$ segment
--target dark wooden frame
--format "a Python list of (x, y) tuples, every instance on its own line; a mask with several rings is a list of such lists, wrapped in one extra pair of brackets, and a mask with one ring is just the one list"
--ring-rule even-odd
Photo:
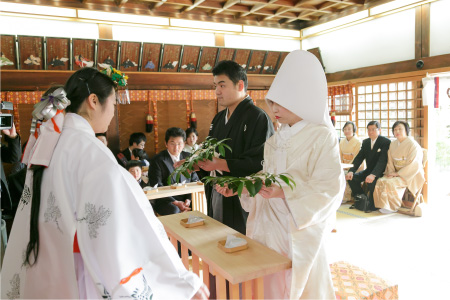
[[(122, 71), (126, 72), (130, 72), (139, 71), (142, 52), (141, 50), (142, 44), (141, 42), (140, 42), (121, 41), (120, 48), (119, 69)], [(126, 58), (124, 57), (125, 53), (124, 46), (127, 46), (132, 44), (135, 44), (139, 47), (133, 51), (137, 51), (137, 57), (131, 57), (133, 58), (129, 61), (136, 63), (136, 66), (125, 68), (123, 66), (124, 63)]]
[(75, 61), (75, 55), (82, 55), (82, 53), (77, 53), (75, 47), (76, 49), (76, 45), (77, 41), (81, 41), (92, 42), (93, 44), (92, 48), (92, 52), (87, 59), (91, 59), (90, 61), (94, 62), (93, 63), (93, 67), (96, 67), (97, 64), (96, 49), (97, 44), (95, 39), (85, 39), (73, 38), (72, 41), (72, 58), (71, 56), (72, 62), (72, 70), (77, 70), (81, 68), (81, 66), (78, 66)]
[[(161, 56), (163, 47), (163, 44), (159, 43), (146, 43), (144, 42), (142, 46), (142, 56), (141, 71), (143, 72), (158, 72), (159, 70), (161, 60)], [(147, 54), (146, 49), (147, 45), (150, 45), (147, 47), (150, 47), (154, 45), (158, 45), (159, 47), (159, 52), (155, 53), (156, 61), (151, 60), (150, 61), (148, 59), (151, 58), (152, 54)], [(154, 67), (153, 71), (151, 69), (147, 70), (145, 68), (148, 62), (149, 62), (151, 61), (154, 65)]]
[[(117, 69), (119, 67), (120, 69), (120, 63), (119, 58), (120, 56), (119, 41), (115, 40), (108, 40), (101, 39), (97, 40), (97, 51), (96, 55), (97, 61), (96, 59), (97, 66), (98, 68), (98, 64), (103, 64), (107, 58), (102, 58), (100, 61), (101, 51), (104, 49), (101, 49), (101, 44), (106, 43), (116, 43), (116, 49), (115, 60), (112, 56), (111, 58), (115, 63), (115, 65), (112, 65), (112, 67)], [(114, 55), (114, 53), (111, 54)]]
[[(18, 45), (18, 51), (19, 55), (18, 59), (19, 63), (18, 65), (19, 69), (26, 70), (44, 70), (45, 68), (46, 57), (45, 56), (45, 51), (44, 38), (42, 38), (44, 37), (19, 35), (18, 37), (17, 35)], [(31, 54), (28, 55), (23, 55), (20, 50), (21, 50), (21, 44), (22, 46), (21, 38), (39, 38), (41, 41), (42, 48), (41, 49), (40, 57), (41, 63), (40, 68), (24, 68), (23, 63), (24, 65), (24, 60), (28, 59), (28, 58)], [(27, 56), (27, 58), (22, 57)]]
[[(14, 35), (8, 35), (2, 34), (1, 37), (2, 41), (5, 37), (5, 40), (10, 39), (12, 39), (12, 44), (13, 50), (12, 48), (12, 53), (8, 53), (8, 56), (6, 55), (4, 56), (7, 58), (12, 62), (15, 63), (12, 65), (4, 66), (0, 66), (1, 70), (6, 70), (11, 69), (9, 70), (14, 70), (18, 68), (18, 57), (17, 55), (18, 51), (16, 43), (16, 36)], [(1, 47), (3, 48), (0, 50), (3, 54), (5, 54), (4, 52), (5, 48)], [(8, 58), (9, 54), (11, 54), (12, 59)], [(2, 47), (4, 44), (3, 40), (1, 43)]]
[[(268, 53), (268, 51), (264, 50), (252, 50), (250, 55), (248, 67), (247, 65), (247, 74), (261, 74), (262, 71), (264, 67), (264, 63)], [(254, 66), (256, 70), (251, 70)]]
[[(251, 57), (252, 50), (250, 49), (236, 49), (235, 53), (234, 54), (233, 61), (234, 61), (240, 65), (242, 66), (245, 65), (244, 69), (247, 70), (249, 66), (249, 64)], [(248, 52), (248, 55), (246, 59), (243, 59), (243, 61), (241, 64), (238, 60), (237, 62), (238, 58), (238, 57), (241, 53), (249, 51)]]
[[(187, 45), (183, 46), (183, 54), (181, 58), (181, 62), (179, 68), (179, 72), (186, 73), (193, 73), (197, 72), (198, 65), (201, 52), (201, 46), (196, 46)], [(188, 56), (193, 56), (193, 61), (186, 61), (187, 57), (190, 57)], [(193, 69), (188, 70), (187, 68), (190, 67), (189, 64), (192, 64)], [(184, 65), (188, 66), (184, 69), (183, 67)]]
[[(263, 69), (261, 73), (264, 74), (274, 74), (278, 63), (281, 52), (277, 51), (268, 51), (268, 52), (265, 59)], [(271, 71), (270, 69), (269, 71), (268, 67), (272, 67)], [(267, 66), (267, 70), (266, 68)]]
[[(163, 49), (162, 52), (162, 57), (160, 61), (160, 72), (176, 72), (179, 70), (180, 66), (180, 62), (182, 58), (182, 55), (183, 45), (173, 44), (165, 44)], [(175, 57), (170, 59), (166, 62), (167, 59), (168, 51), (171, 51), (171, 49), (176, 47), (180, 47), (176, 59), (178, 62), (174, 68), (165, 68), (165, 66), (168, 66), (170, 61), (173, 63), (175, 61)]]
[[(72, 55), (71, 50), (71, 39), (67, 37), (47, 37), (45, 38), (46, 48), (46, 70), (70, 70), (71, 68), (71, 59)], [(56, 39), (61, 40), (66, 40), (67, 42), (67, 50), (66, 48), (67, 53), (67, 57), (68, 61), (64, 62), (64, 66), (51, 67), (50, 64), (51, 57), (49, 57), (50, 52), (49, 47), (49, 41), (56, 40)]]
[[(220, 48), (218, 47), (210, 47), (204, 46), (206, 47), (202, 47), (200, 55), (199, 62), (197, 68), (197, 72), (200, 73), (210, 73), (214, 67), (217, 61), (219, 52), (220, 52)], [(206, 56), (210, 55), (210, 53), (208, 52), (215, 51), (214, 57), (210, 59)], [(202, 68), (208, 64), (212, 67), (208, 70), (205, 70)]]

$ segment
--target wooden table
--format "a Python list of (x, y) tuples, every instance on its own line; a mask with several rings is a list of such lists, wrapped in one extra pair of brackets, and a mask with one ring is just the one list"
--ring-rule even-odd
[(204, 189), (204, 184), (198, 184), (195, 182), (187, 183), (185, 188), (181, 188), (173, 189), (170, 186), (158, 187), (158, 192), (146, 193), (148, 199), (151, 200), (173, 196), (188, 194), (191, 194), (192, 210), (199, 211), (205, 214), (207, 213), (207, 207)]
[[(229, 281), (230, 299), (239, 299), (239, 283), (242, 283), (242, 299), (264, 299), (264, 292), (263, 277), (267, 275), (291, 268), (292, 264), (290, 259), (243, 235), (231, 228), (197, 211), (183, 213), (159, 217), (173, 245), (177, 250), (177, 241), (180, 241), (182, 260), (186, 268), (189, 269), (188, 249), (192, 251), (192, 270), (200, 276), (200, 258), (202, 262), (203, 283), (210, 288), (209, 273), (216, 276), (216, 287), (217, 299), (226, 299), (226, 281)], [(248, 249), (232, 253), (226, 253), (217, 247), (218, 241), (226, 239), (228, 234), (232, 234), (238, 237), (245, 238), (248, 243)], [(184, 228), (179, 221), (190, 216), (199, 216), (205, 219), (205, 225), (191, 228)]]

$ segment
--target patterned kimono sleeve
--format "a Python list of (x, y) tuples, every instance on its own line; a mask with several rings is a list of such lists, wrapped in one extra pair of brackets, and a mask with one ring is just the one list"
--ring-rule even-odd
[(202, 283), (198, 276), (186, 270), (173, 246), (170, 242), (160, 221), (156, 218), (149, 202), (139, 185), (126, 170), (115, 164), (110, 164), (98, 172), (92, 171), (83, 174), (76, 206), (77, 220), (77, 235), (79, 247), (85, 270), (89, 275), (103, 297), (121, 298), (158, 299), (190, 299), (200, 287)]

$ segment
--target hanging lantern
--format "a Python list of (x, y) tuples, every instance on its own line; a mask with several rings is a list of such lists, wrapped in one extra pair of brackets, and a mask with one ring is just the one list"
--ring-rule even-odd
[(192, 112), (190, 116), (190, 127), (196, 129), (197, 127), (197, 121), (196, 117), (195, 112)]
[(146, 118), (146, 132), (148, 133), (152, 132), (153, 128), (153, 124), (154, 124), (153, 118), (151, 114), (148, 114)]
[(336, 117), (336, 113), (333, 109), (333, 111), (331, 111), (331, 121), (333, 125), (333, 127), (334, 127), (336, 123), (336, 119), (335, 115)]

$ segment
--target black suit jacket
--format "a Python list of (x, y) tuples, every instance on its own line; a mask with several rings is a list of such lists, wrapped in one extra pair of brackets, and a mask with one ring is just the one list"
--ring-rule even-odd
[[(158, 183), (158, 186), (168, 186), (167, 181), (170, 175), (174, 170), (172, 159), (167, 149), (159, 153), (152, 158), (150, 162), (150, 168), (148, 174), (149, 179), (148, 186), (154, 186)], [(182, 174), (180, 178), (180, 182), (186, 180), (186, 183), (191, 182), (199, 181), (198, 175), (193, 171), (188, 179)], [(183, 195), (166, 198), (173, 200), (183, 201), (191, 198), (190, 194), (186, 194), (188, 195)], [(190, 153), (182, 151), (180, 155), (180, 160), (187, 158), (190, 154)], [(175, 183), (175, 176), (172, 176), (171, 181), (172, 184)]]
[(391, 141), (387, 138), (383, 136), (378, 136), (372, 150), (371, 147), (371, 138), (364, 139), (360, 151), (353, 161), (354, 166), (350, 168), (349, 172), (356, 172), (364, 160), (366, 160), (366, 169), (362, 171), (366, 176), (372, 174), (378, 177), (382, 177), (387, 165), (387, 154)]

